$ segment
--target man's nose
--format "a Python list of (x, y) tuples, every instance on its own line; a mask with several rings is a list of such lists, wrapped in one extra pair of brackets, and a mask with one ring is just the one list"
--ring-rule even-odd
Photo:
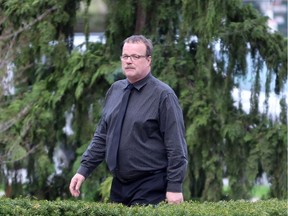
[(127, 60), (126, 61), (126, 62), (131, 63), (132, 63), (132, 56), (128, 56)]

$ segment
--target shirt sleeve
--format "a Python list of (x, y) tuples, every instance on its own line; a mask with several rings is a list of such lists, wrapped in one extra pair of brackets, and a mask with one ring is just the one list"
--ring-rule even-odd
[[(91, 141), (88, 147), (82, 156), (81, 163), (79, 168), (76, 172), (82, 175), (86, 178), (90, 175), (95, 168), (105, 159), (106, 149), (107, 126), (107, 124), (105, 120), (105, 105), (104, 106), (102, 114), (102, 115), (95, 132)], [(107, 99), (111, 93), (113, 85), (108, 90), (105, 97), (105, 103), (107, 102)]]
[(104, 118), (104, 116), (102, 116), (99, 122), (98, 126), (88, 147), (82, 156), (82, 158), (80, 166), (77, 172), (78, 173), (82, 175), (86, 178), (90, 175), (95, 168), (103, 161), (105, 157), (106, 147), (106, 124)]
[(167, 182), (168, 180), (167, 191), (170, 192), (182, 192), (182, 186), (184, 179), (188, 162), (187, 157), (187, 147), (185, 139), (185, 130), (182, 110), (179, 103), (176, 95), (172, 93), (168, 93), (164, 98), (160, 106), (160, 129), (163, 135), (166, 149), (167, 153), (168, 164), (167, 171)]

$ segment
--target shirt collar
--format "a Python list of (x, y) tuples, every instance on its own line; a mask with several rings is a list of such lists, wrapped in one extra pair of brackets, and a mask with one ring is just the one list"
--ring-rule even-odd
[[(144, 77), (144, 78), (140, 80), (135, 83), (133, 83), (134, 88), (136, 88), (139, 92), (140, 90), (140, 89), (146, 85), (148, 81), (152, 76), (150, 72)], [(125, 88), (128, 88), (126, 87), (130, 84), (128, 80), (126, 78), (127, 84)]]

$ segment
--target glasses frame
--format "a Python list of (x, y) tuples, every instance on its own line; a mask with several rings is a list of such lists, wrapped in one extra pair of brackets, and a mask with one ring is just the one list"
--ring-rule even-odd
[(150, 56), (144, 55), (140, 55), (134, 54), (132, 55), (121, 55), (120, 58), (121, 61), (126, 61), (130, 58), (131, 61), (136, 61), (142, 58), (146, 58)]

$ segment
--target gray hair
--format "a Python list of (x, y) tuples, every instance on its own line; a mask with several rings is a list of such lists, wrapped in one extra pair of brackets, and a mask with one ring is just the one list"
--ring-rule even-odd
[(153, 49), (153, 45), (151, 40), (146, 38), (145, 36), (141, 35), (133, 35), (129, 37), (124, 40), (122, 46), (122, 48), (125, 43), (136, 43), (143, 42), (145, 44), (146, 48), (146, 55), (148, 56), (152, 56)]

